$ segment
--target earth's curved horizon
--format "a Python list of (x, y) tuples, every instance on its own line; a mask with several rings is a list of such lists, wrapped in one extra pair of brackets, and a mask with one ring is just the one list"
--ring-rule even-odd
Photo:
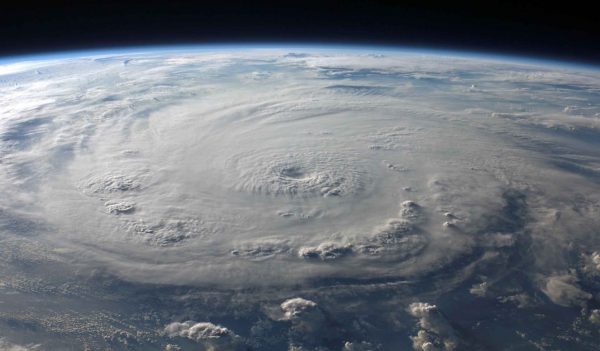
[(599, 349), (600, 312), (600, 70), (579, 65), (493, 55), (392, 48), (337, 46), (254, 46), (230, 45), (116, 49), (13, 58), (0, 65), (0, 349), (14, 350), (446, 350)]

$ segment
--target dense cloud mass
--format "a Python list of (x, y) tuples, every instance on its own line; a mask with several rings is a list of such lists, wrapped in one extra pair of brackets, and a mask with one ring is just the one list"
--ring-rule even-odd
[(196, 50), (97, 55), (0, 65), (0, 335), (0, 349), (63, 350), (73, 348), (124, 350), (417, 350), (562, 349), (597, 350), (600, 318), (600, 72), (586, 68), (513, 61), (496, 58), (455, 57), (389, 50), (204, 48)]
[(191, 321), (187, 321), (182, 323), (174, 322), (165, 327), (165, 333), (170, 337), (184, 337), (195, 341), (201, 344), (208, 350), (241, 350), (243, 349), (238, 340), (239, 337), (226, 328), (207, 322), (196, 323)]
[(414, 317), (419, 319), (418, 324), (420, 328), (416, 336), (412, 337), (414, 350), (432, 351), (437, 350), (445, 350), (452, 351), (459, 347), (457, 338), (452, 328), (435, 305), (417, 302), (409, 305), (409, 313)]

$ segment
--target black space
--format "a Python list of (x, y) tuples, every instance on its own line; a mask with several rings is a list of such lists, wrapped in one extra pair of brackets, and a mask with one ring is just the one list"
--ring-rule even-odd
[(443, 49), (460, 49), (532, 56), (600, 64), (600, 11), (574, 2), (564, 2), (553, 4), (549, 1), (481, 1), (473, 3), (412, 1), (283, 1), (185, 1), (181, 0), (163, 1), (55, 1), (35, 2), (24, 0), (12, 2), (3, 2), (0, 6), (0, 56), (66, 50), (135, 45), (254, 42), (380, 44), (418, 46)]

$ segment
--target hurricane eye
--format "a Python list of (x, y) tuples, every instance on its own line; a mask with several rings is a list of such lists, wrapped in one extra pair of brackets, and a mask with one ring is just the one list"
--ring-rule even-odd
[(288, 168), (284, 168), (281, 172), (281, 176), (289, 178), (303, 178), (306, 174), (304, 170), (300, 167), (286, 167)]

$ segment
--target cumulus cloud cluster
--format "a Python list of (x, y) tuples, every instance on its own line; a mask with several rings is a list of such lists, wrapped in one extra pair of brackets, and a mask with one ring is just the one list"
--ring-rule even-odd
[(208, 350), (244, 350), (243, 346), (239, 340), (238, 336), (225, 327), (219, 326), (209, 322), (197, 322), (188, 321), (184, 322), (174, 322), (166, 326), (164, 330), (167, 335), (171, 337), (179, 336), (193, 340), (203, 345)]
[(447, 351), (457, 350), (459, 347), (459, 340), (452, 327), (445, 318), (437, 306), (426, 303), (417, 302), (411, 304), (408, 308), (410, 314), (414, 317), (418, 318), (418, 324), (420, 328), (416, 336), (412, 336), (413, 346), (415, 350), (430, 351), (440, 350)]
[(316, 319), (320, 319), (321, 314), (320, 313), (315, 302), (297, 297), (299, 298), (293, 298), (285, 301), (281, 304), (281, 308), (284, 313), (284, 319), (293, 321), (297, 320)]
[(299, 297), (284, 300), (280, 305), (281, 310), (283, 313), (281, 320), (291, 322), (289, 345), (290, 349), (298, 348), (299, 349), (312, 349), (317, 348), (325, 340), (335, 337), (336, 332), (334, 327), (327, 324), (326, 316), (315, 302)]

